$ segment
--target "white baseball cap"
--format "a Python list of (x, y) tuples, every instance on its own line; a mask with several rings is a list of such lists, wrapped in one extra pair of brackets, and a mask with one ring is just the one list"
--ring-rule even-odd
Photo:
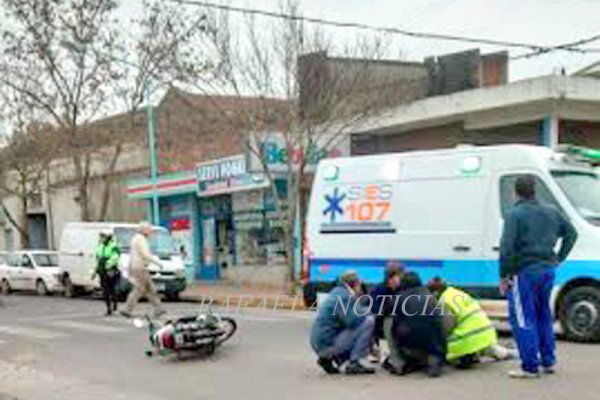
[(108, 229), (109, 228), (105, 228), (100, 231), (100, 235), (105, 236), (105, 237), (112, 236), (113, 233), (112, 230)]

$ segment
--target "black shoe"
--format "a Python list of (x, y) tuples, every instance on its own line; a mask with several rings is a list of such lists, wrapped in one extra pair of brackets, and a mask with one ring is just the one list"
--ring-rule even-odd
[(442, 374), (442, 367), (440, 363), (433, 363), (428, 366), (427, 373), (430, 378), (436, 378), (441, 376)]
[(408, 363), (404, 364), (401, 369), (400, 372), (401, 375), (407, 375), (418, 371), (423, 369), (423, 367), (417, 364), (408, 362), (410, 363)]
[(390, 362), (389, 358), (386, 358), (382, 364), (382, 368), (387, 371), (391, 374), (400, 376), (404, 375), (401, 368), (395, 366)]
[(327, 358), (319, 358), (317, 362), (320, 367), (328, 374), (339, 374), (340, 372), (338, 368), (334, 365), (333, 359)]
[(344, 372), (348, 375), (354, 375), (373, 374), (375, 373), (375, 369), (370, 367), (366, 367), (359, 362), (357, 361), (353, 361), (348, 364)]
[(126, 311), (122, 310), (119, 313), (126, 318), (132, 318), (132, 314)]
[(111, 311), (110, 309), (106, 311), (105, 316), (112, 316), (112, 309)]

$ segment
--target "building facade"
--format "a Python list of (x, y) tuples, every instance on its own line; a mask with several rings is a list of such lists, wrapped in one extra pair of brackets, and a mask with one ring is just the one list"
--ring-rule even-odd
[(552, 75), (492, 87), (480, 88), (422, 99), (390, 109), (384, 114), (365, 122), (359, 129), (349, 133), (352, 137), (352, 155), (360, 155), (456, 147), (458, 145), (488, 145), (508, 143), (521, 143), (554, 147), (560, 143), (596, 148), (600, 146), (600, 80), (589, 77)]

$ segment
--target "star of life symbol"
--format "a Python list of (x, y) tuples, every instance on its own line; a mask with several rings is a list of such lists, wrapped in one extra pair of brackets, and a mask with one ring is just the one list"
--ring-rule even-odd
[(335, 188), (332, 195), (325, 195), (325, 199), (327, 202), (327, 206), (323, 212), (324, 217), (325, 216), (329, 215), (330, 221), (332, 223), (334, 223), (338, 214), (341, 216), (344, 214), (344, 210), (342, 209), (341, 204), (346, 197), (346, 193), (340, 193), (339, 188)]

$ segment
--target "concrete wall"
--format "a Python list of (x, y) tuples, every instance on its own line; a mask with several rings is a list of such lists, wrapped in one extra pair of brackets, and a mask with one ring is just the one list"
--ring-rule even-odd
[[(126, 187), (128, 180), (137, 175), (146, 175), (148, 161), (146, 148), (135, 145), (130, 145), (125, 148), (116, 165), (115, 172), (112, 176), (105, 176), (106, 166), (110, 156), (110, 151), (102, 151), (93, 155), (91, 164), (92, 178), (89, 185), (90, 195), (90, 203), (92, 215), (99, 215), (103, 190), (106, 182), (109, 182), (110, 201), (106, 220), (114, 221), (137, 222), (146, 218), (146, 209), (138, 204), (129, 202), (126, 197)], [(38, 206), (30, 205), (28, 213), (42, 214), (46, 216), (48, 230), (47, 235), (49, 248), (58, 248), (63, 228), (66, 223), (80, 220), (80, 208), (73, 164), (71, 160), (65, 159), (60, 159), (52, 162), (48, 171), (51, 185), (49, 192), (45, 178), (40, 182), (42, 203)], [(6, 249), (6, 229), (12, 230), (15, 248), (20, 248), (24, 245), (20, 242), (18, 231), (4, 218), (4, 226), (0, 225), (0, 250)], [(21, 218), (22, 212), (18, 197), (5, 197), (4, 202), (14, 218)]]
[(279, 289), (289, 281), (288, 277), (287, 266), (283, 265), (260, 265), (256, 266), (248, 265), (242, 267), (231, 267), (222, 270), (223, 276), (223, 280), (231, 284), (239, 286), (252, 286), (256, 288), (269, 289)]

